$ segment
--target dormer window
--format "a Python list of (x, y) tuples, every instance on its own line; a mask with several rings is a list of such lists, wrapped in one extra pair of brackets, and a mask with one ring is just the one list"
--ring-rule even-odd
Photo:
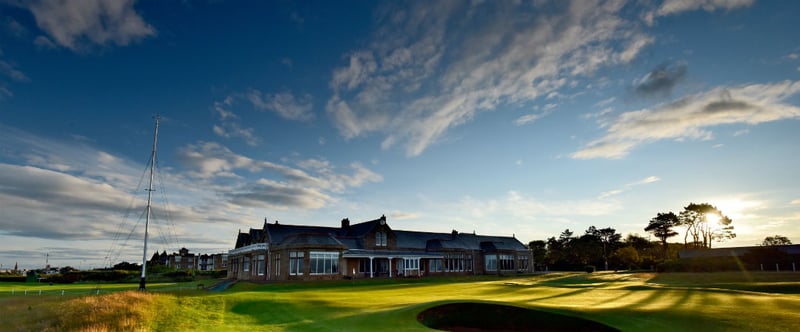
[(384, 232), (377, 232), (376, 235), (376, 246), (380, 246), (384, 247), (387, 246), (387, 234)]

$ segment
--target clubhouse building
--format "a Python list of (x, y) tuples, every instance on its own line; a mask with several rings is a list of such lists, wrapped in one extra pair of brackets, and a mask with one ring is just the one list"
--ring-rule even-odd
[(264, 281), (313, 280), (330, 280), (346, 278), (383, 278), (418, 277), (440, 275), (472, 275), (522, 273), (531, 271), (531, 253), (519, 240), (513, 237), (479, 235), (454, 231), (450, 233), (438, 233), (396, 230), (390, 228), (384, 215), (380, 218), (351, 225), (349, 219), (342, 219), (340, 227), (293, 225), (265, 222), (262, 228), (238, 233), (235, 248), (228, 252), (228, 279)]

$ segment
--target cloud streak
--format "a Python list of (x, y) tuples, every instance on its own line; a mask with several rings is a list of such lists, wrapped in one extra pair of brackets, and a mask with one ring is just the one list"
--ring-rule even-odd
[[(491, 2), (478, 3), (454, 2), (416, 3), (402, 10), (389, 6), (379, 16), (381, 25), (369, 47), (354, 51), (344, 57), (347, 64), (334, 70), (329, 84), (333, 94), (326, 104), (326, 110), (344, 138), (352, 139), (377, 132), (384, 134), (383, 149), (402, 144), (407, 156), (417, 156), (442, 138), (451, 129), (470, 121), (478, 112), (495, 110), (502, 104), (531, 102), (542, 96), (547, 96), (567, 86), (570, 79), (592, 74), (600, 68), (630, 62), (644, 48), (653, 43), (653, 38), (640, 31), (635, 21), (626, 19), (620, 13), (624, 3), (616, 1), (575, 1), (546, 5)], [(517, 119), (517, 124), (530, 123), (545, 115), (538, 113)]]
[(570, 156), (575, 159), (584, 159), (605, 158), (616, 159), (624, 157), (633, 149), (641, 145), (667, 139), (680, 140), (698, 140), (711, 139), (714, 133), (709, 129), (720, 125), (739, 124), (753, 125), (786, 119), (795, 119), (800, 117), (800, 108), (784, 102), (788, 99), (800, 93), (800, 81), (785, 81), (771, 84), (754, 84), (729, 87), (719, 87), (708, 91), (690, 95), (670, 103), (658, 106), (653, 109), (645, 109), (623, 113), (611, 120), (601, 120), (601, 127), (606, 129), (605, 136), (592, 141)]
[(664, 62), (653, 70), (634, 82), (634, 92), (637, 96), (646, 97), (668, 97), (676, 85), (686, 77), (687, 71), (687, 66), (686, 62), (680, 61)]
[[(179, 157), (189, 170), (185, 173), (190, 177), (212, 185), (232, 205), (277, 209), (297, 208), (304, 209), (318, 209), (335, 200), (335, 195), (343, 193), (348, 189), (383, 180), (382, 176), (368, 169), (359, 163), (350, 163), (351, 174), (340, 172), (326, 160), (312, 159), (297, 161), (297, 168), (268, 161), (257, 160), (235, 153), (226, 147), (214, 142), (200, 142), (186, 146), (179, 151)], [(254, 176), (259, 179), (253, 181), (245, 180)]]

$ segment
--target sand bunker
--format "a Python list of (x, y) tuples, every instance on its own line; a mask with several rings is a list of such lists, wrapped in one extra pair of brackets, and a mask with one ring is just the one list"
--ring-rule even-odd
[(469, 331), (619, 331), (619, 330), (594, 321), (558, 314), (512, 306), (487, 303), (450, 303), (430, 308), (418, 314), (417, 318), (419, 322), (433, 329), (462, 332)]

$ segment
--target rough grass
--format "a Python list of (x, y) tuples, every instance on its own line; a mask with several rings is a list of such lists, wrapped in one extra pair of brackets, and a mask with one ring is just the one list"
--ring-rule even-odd
[(372, 330), (422, 331), (430, 330), (416, 320), (420, 312), (439, 305), (457, 302), (492, 302), (593, 320), (624, 331), (674, 331), (678, 330), (727, 331), (787, 331), (796, 329), (800, 307), (800, 273), (771, 273), (652, 274), (644, 273), (555, 273), (533, 276), (397, 279), (267, 284), (239, 283), (221, 294), (188, 290), (150, 293), (124, 292), (102, 295), (62, 296), (10, 296), (0, 287), (0, 305), (3, 309), (0, 325), (13, 331), (230, 331), (253, 330), (278, 331), (349, 331)]

